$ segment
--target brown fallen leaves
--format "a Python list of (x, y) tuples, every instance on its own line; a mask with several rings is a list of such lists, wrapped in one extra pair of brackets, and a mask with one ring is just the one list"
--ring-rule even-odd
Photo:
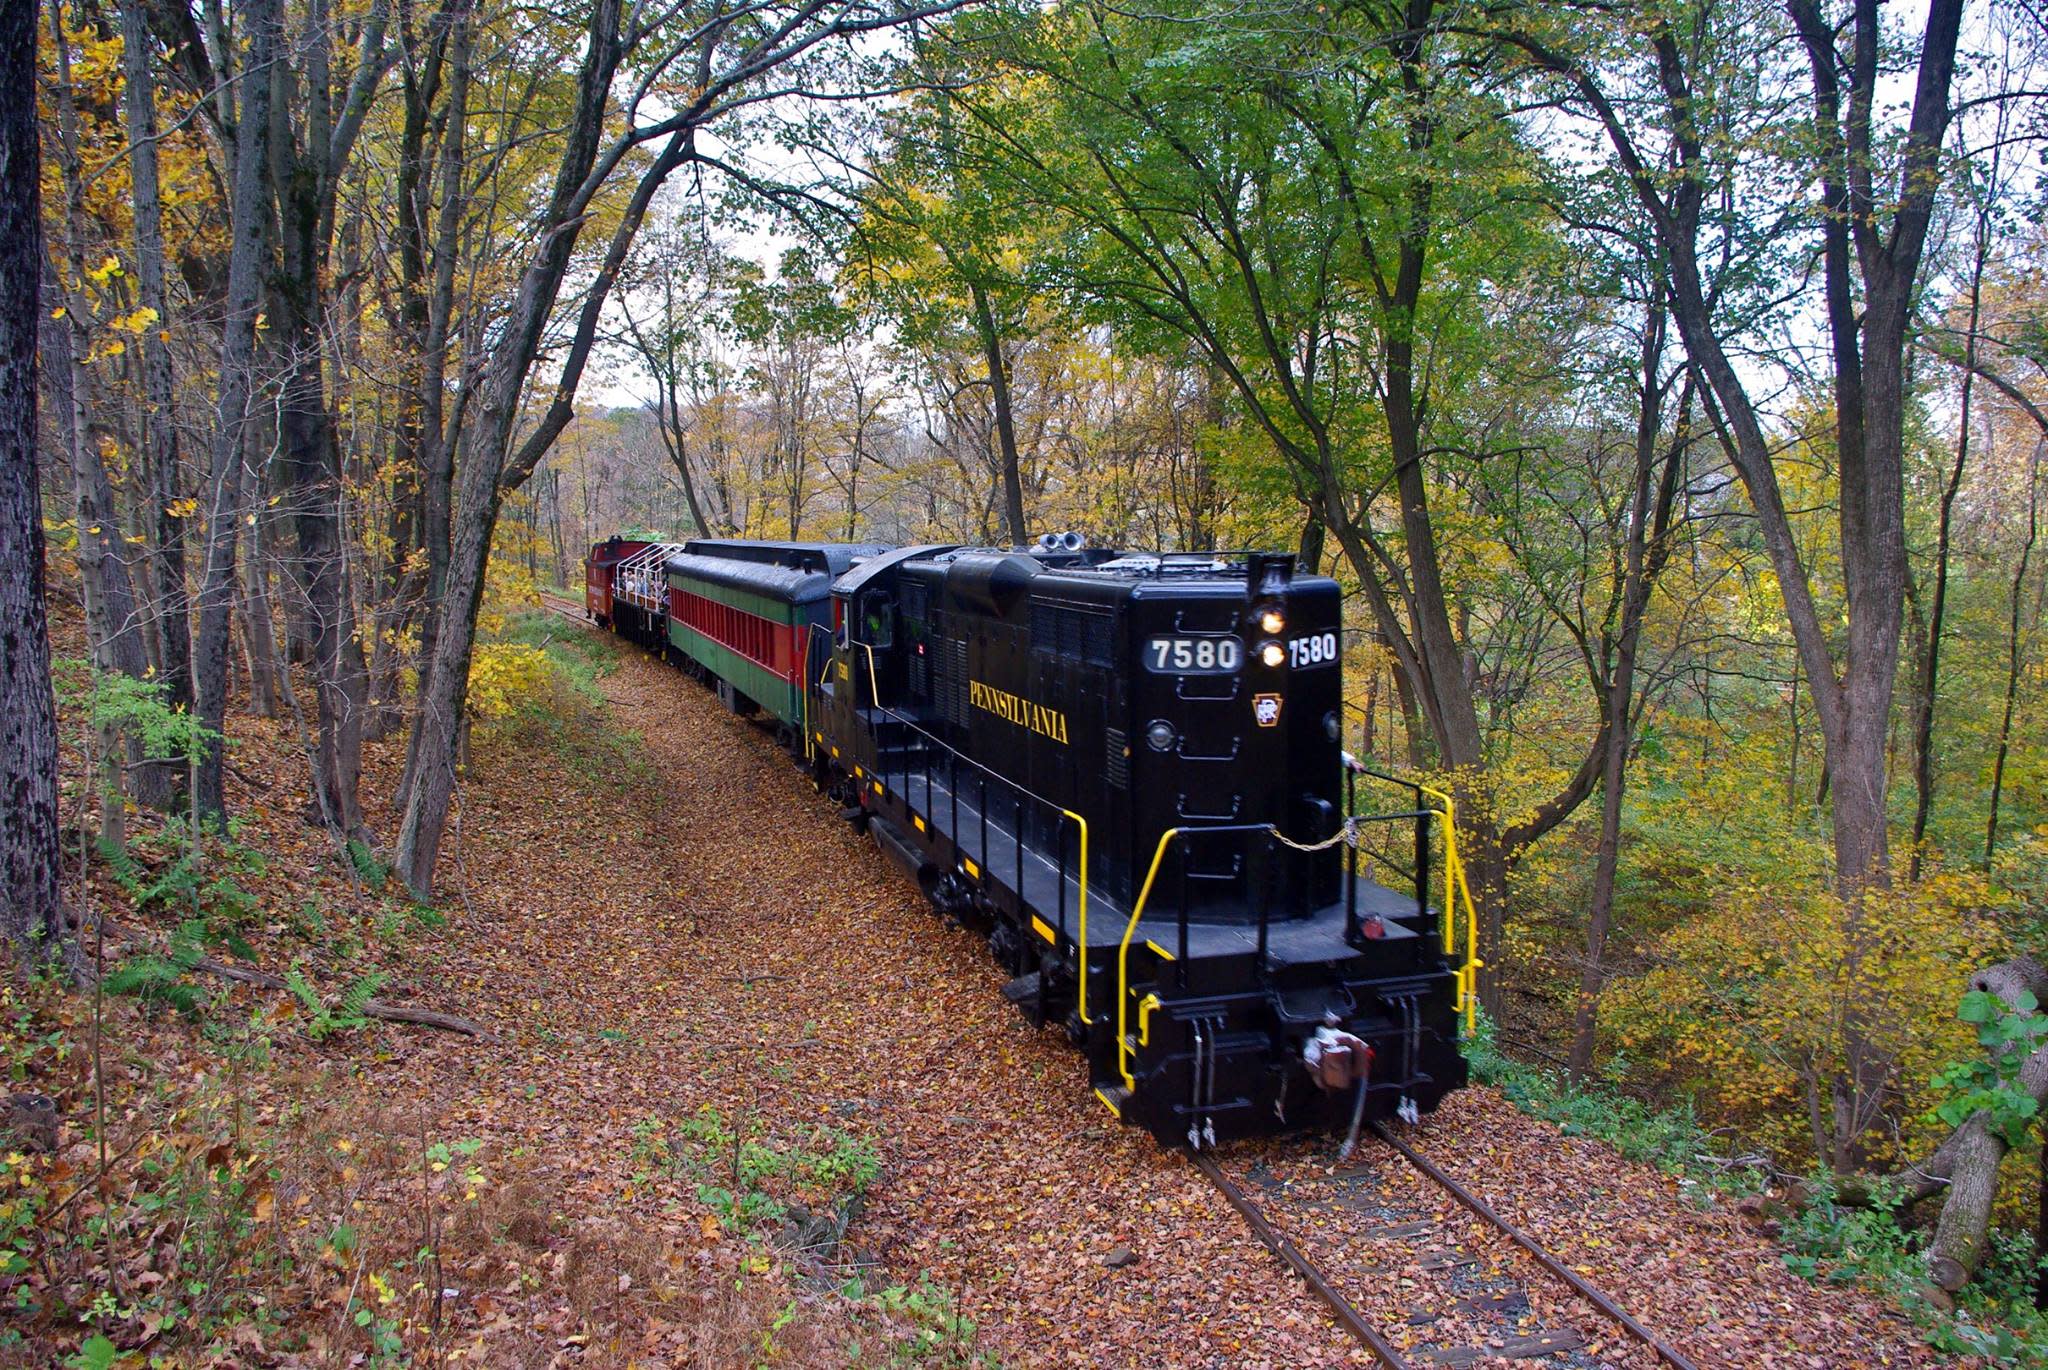
[[(976, 936), (948, 928), (869, 843), (849, 831), (766, 737), (667, 666), (632, 653), (604, 683), (616, 727), (639, 734), (641, 765), (575, 765), (535, 747), (479, 745), (464, 788), (458, 859), (443, 863), (448, 929), (387, 960), (383, 996), (464, 1015), (492, 1034), (478, 1041), (380, 1024), (316, 1044), (285, 1034), (277, 1067), (244, 1080), (249, 1125), (277, 1138), (259, 1210), (270, 1241), (301, 1258), (291, 1273), (268, 1276), (275, 1325), (222, 1360), (341, 1365), (375, 1352), (380, 1325), (408, 1355), (462, 1364), (819, 1365), (888, 1361), (888, 1346), (957, 1355), (958, 1328), (932, 1343), (949, 1307), (980, 1325), (975, 1346), (1008, 1364), (1279, 1367), (1371, 1364), (1190, 1166), (1116, 1124), (1087, 1093), (1083, 1063), (1053, 1031), (1035, 1032), (997, 994), (1000, 977)], [(1863, 1296), (1804, 1285), (1732, 1217), (1694, 1212), (1661, 1176), (1523, 1117), (1487, 1091), (1469, 1092), (1424, 1124), (1418, 1144), (1706, 1366), (1920, 1364), (1907, 1326)], [(733, 1199), (749, 1166), (820, 1136), (872, 1148), (880, 1169), (839, 1246), (797, 1252)], [(1425, 1272), (1375, 1266), (1353, 1221), (1307, 1207), (1272, 1211), (1362, 1305), (1419, 1346), (1449, 1345), (1458, 1327), (1407, 1323), (1419, 1307), (1450, 1301)], [(290, 853), (271, 898), (281, 912), (308, 892), (345, 901), (345, 879), (275, 796), (252, 812), (250, 840)], [(1564, 1364), (1640, 1364), (1637, 1351), (1504, 1254), (1496, 1263), (1531, 1300), (1530, 1324), (1572, 1329), (1587, 1343)], [(1493, 1263), (1493, 1244), (1376, 1147), (1362, 1154), (1393, 1194)], [(1277, 1182), (1315, 1183), (1334, 1155), (1328, 1143), (1296, 1141), (1240, 1150), (1228, 1164), (1266, 1163)], [(244, 769), (303, 787), (283, 729), (237, 719)], [(123, 1019), (124, 1053), (176, 1060), (178, 1025)], [(652, 1145), (714, 1115), (717, 1142)], [(398, 757), (388, 746), (372, 752), (370, 786), (389, 786)], [(849, 1275), (899, 1296), (851, 1301), (837, 1291)]]

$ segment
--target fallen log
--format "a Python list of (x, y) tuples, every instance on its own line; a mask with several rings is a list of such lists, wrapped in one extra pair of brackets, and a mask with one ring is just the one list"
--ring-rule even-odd
[[(459, 1016), (412, 1006), (370, 999), (358, 1010), (365, 1018), (434, 1028), (487, 1040), (491, 1035), (478, 1024)], [(291, 993), (290, 986), (284, 978), (254, 967), (239, 966), (202, 955), (188, 968), (207, 972), (221, 978), (278, 992)], [(101, 929), (112, 940), (139, 943), (144, 939), (109, 920), (101, 920)]]
[[(489, 1035), (481, 1026), (458, 1016), (406, 1005), (392, 1004), (374, 998), (365, 1002), (359, 1011), (365, 1017), (386, 1021), (431, 1027), (483, 1039)], [(283, 978), (257, 968), (238, 966), (202, 955), (191, 967), (227, 979), (281, 992), (290, 992), (290, 987)]]

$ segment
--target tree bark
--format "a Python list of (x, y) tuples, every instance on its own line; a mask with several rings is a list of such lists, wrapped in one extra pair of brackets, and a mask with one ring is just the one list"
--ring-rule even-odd
[[(199, 625), (194, 654), (194, 686), (199, 722), (217, 734), (222, 730), (226, 707), (229, 641), (237, 595), (236, 560), (245, 481), (244, 445), (255, 388), (256, 322), (269, 243), (272, 68), (279, 56), (281, 19), (279, 0), (248, 0), (241, 12), (247, 26), (248, 48), (242, 70), (266, 76), (244, 81), (237, 128), (229, 226), (229, 266), (216, 401), (216, 418), (207, 485), (207, 523), (199, 602)], [(218, 739), (201, 744), (194, 785), (194, 806), (202, 819), (224, 820), (223, 743)]]
[(1604, 953), (1612, 925), (1621, 838), (1623, 802), (1634, 717), (1637, 653), (1651, 589), (1668, 556), (1668, 535), (1691, 424), (1691, 391), (1681, 398), (1676, 432), (1657, 469), (1663, 417), (1661, 365), (1665, 328), (1660, 281), (1645, 332), (1635, 451), (1636, 463), (1621, 584), (1615, 587), (1621, 602), (1618, 629), (1608, 646), (1612, 653), (1600, 680), (1608, 741), (1602, 762), (1600, 785), (1601, 824), (1568, 1069), (1574, 1079), (1583, 1080), (1590, 1074), (1595, 1054), (1599, 997), (1605, 981)]
[[(591, 11), (576, 96), (551, 197), (541, 224), (541, 245), (523, 272), (508, 322), (487, 367), (481, 428), (462, 466), (455, 501), (447, 573), (433, 600), (431, 645), (423, 644), (419, 705), (401, 787), (404, 803), (395, 861), (396, 871), (416, 896), (429, 898), (447, 813), (455, 789), (461, 719), (473, 649), (474, 629), (521, 395), (580, 232), (582, 207), (596, 187), (585, 187), (596, 165), (612, 76), (624, 54), (618, 42), (621, 19), (620, 0), (598, 0)], [(601, 277), (593, 296), (599, 306), (611, 282)], [(573, 385), (557, 397), (565, 404), (573, 398)]]
[(1028, 541), (1020, 466), (1007, 357), (986, 288), (978, 281), (968, 282), (978, 338), (987, 368), (996, 430), (1006, 531), (1013, 544), (1021, 546)]
[(145, 525), (159, 655), (157, 667), (171, 706), (189, 708), (192, 701), (190, 624), (187, 615), (184, 520), (177, 511), (182, 496), (174, 368), (166, 336), (170, 311), (167, 291), (151, 49), (142, 2), (133, 0), (122, 5), (124, 108), (130, 151), (139, 304), (155, 312), (156, 320), (144, 329), (140, 339), (143, 367), (141, 482), (149, 506)]
[(276, 717), (280, 703), (280, 662), (275, 643), (274, 613), (264, 547), (268, 519), (259, 513), (257, 523), (249, 525), (250, 555), (240, 559), (244, 564), (240, 603), (240, 618), (249, 670), (251, 710), (257, 717)]
[(1983, 865), (1989, 869), (1995, 856), (2005, 774), (2009, 756), (2024, 658), (2022, 625), (2025, 584), (2039, 532), (2039, 476), (2044, 445), (2048, 445), (2048, 427), (2042, 436), (2036, 440), (2029, 462), (2027, 532), (2012, 577), (2008, 605), (2007, 642), (2007, 668), (2000, 727), (1995, 752), (1984, 847)]
[[(1990, 206), (1980, 206), (1974, 241), (1969, 290), (1969, 310), (1961, 384), (1959, 426), (1953, 461), (1939, 501), (1933, 578), (1924, 649), (1915, 672), (1913, 735), (1916, 798), (1909, 859), (1909, 880), (1918, 882), (1926, 859), (1925, 843), (1935, 789), (1933, 745), (1935, 704), (1940, 675), (1940, 656), (1945, 623), (1953, 512), (1969, 455), (1983, 280), (1990, 248)], [(1989, 183), (1996, 186), (2000, 148), (1993, 151)]]
[[(77, 551), (88, 638), (96, 673), (144, 679), (148, 673), (147, 648), (124, 552), (120, 516), (105, 463), (90, 423), (92, 374), (86, 363), (91, 344), (89, 305), (84, 293), (87, 268), (84, 243), (86, 213), (79, 159), (79, 133), (70, 62), (70, 45), (62, 29), (60, 4), (49, 7), (58, 80), (53, 91), (60, 177), (65, 190), (64, 219), (65, 258), (80, 293), (70, 296), (51, 280), (45, 282), (49, 298), (63, 300), (62, 317), (45, 333), (51, 345), (44, 373), (56, 401), (57, 425), (69, 458), (77, 533)], [(118, 845), (124, 840), (127, 760), (141, 760), (141, 747), (109, 726), (97, 728), (102, 840)], [(162, 794), (161, 768), (150, 767), (153, 793)]]
[[(424, 701), (431, 690), (452, 542), (454, 456), (459, 425), (447, 422), (447, 359), (452, 337), (457, 255), (463, 229), (465, 143), (473, 38), (467, 3), (455, 12), (450, 61), (450, 92), (440, 159), (441, 200), (436, 223), (432, 290), (425, 334), (419, 345), (419, 460), (421, 468), (421, 540), (425, 554), (423, 603), (421, 607), (416, 696)], [(408, 755), (393, 806), (402, 814), (410, 807), (412, 788), (420, 772), (421, 729), (415, 724), (408, 737)], [(457, 402), (458, 416), (466, 401)]]
[(281, 253), (271, 286), (281, 317), (285, 370), (279, 408), (279, 434), (296, 543), (292, 569), (316, 689), (318, 742), (313, 755), (314, 809), (321, 824), (355, 839), (368, 837), (358, 791), (368, 676), (354, 613), (342, 512), (345, 493), (340, 451), (326, 393), (328, 282), (339, 180), (387, 60), (383, 40), (386, 6), (374, 4), (363, 26), (353, 74), (340, 108), (334, 108), (327, 0), (310, 0), (301, 70), (288, 65), (277, 68), (277, 89), (301, 99), (275, 98), (271, 112)]
[(57, 806), (57, 738), (45, 604), (45, 549), (37, 463), (37, 323), (43, 312), (40, 288), (43, 259), (39, 198), (41, 175), (37, 109), (36, 30), (38, 6), (17, 3), (0, 6), (0, 295), (9, 305), (0, 311), (0, 928), (17, 960), (29, 962), (62, 950), (63, 924), (59, 890), (60, 847)]

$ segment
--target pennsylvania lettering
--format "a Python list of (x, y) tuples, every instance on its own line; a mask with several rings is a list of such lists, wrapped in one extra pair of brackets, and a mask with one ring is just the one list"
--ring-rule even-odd
[(1023, 727), (1064, 745), (1069, 742), (1067, 724), (1063, 713), (1032, 702), (1020, 696), (974, 681), (970, 681), (970, 701), (973, 706), (994, 714), (1017, 726)]

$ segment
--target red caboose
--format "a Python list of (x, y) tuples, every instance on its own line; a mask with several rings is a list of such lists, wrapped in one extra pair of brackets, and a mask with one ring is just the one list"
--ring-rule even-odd
[(649, 541), (626, 539), (615, 536), (593, 545), (586, 560), (586, 612), (598, 624), (609, 628), (612, 624), (613, 610), (614, 573), (619, 563), (652, 545)]

